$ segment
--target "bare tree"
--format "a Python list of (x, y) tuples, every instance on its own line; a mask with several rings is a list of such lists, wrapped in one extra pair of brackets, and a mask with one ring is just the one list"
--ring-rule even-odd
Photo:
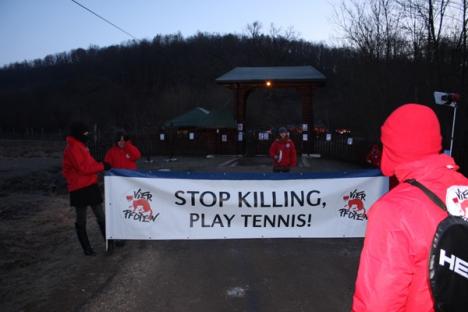
[(257, 38), (260, 36), (263, 25), (258, 21), (254, 21), (253, 23), (247, 25), (246, 28), (247, 34), (252, 38)]
[(432, 61), (434, 60), (438, 61), (439, 54), (438, 53), (442, 37), (447, 35), (447, 20), (446, 15), (452, 0), (396, 0), (399, 6), (405, 20), (405, 25), (410, 26), (406, 28), (412, 31), (413, 43), (420, 41), (415, 36), (423, 37), (428, 58)]
[(458, 2), (454, 2), (451, 6), (453, 13), (449, 18), (453, 19), (456, 25), (458, 25), (455, 30), (454, 33), (456, 37), (456, 49), (460, 51), (461, 65), (460, 76), (461, 74), (460, 85), (461, 89), (465, 86), (467, 62), (468, 62), (467, 47), (468, 16), (468, 0), (459, 0)]
[(275, 27), (277, 26), (273, 23), (270, 24), (269, 33), (270, 37), (275, 38), (281, 37), (282, 31), (281, 27)]
[(399, 32), (400, 30), (400, 13), (396, 8), (396, 4), (395, 0), (376, 0), (364, 1), (352, 0), (350, 1), (342, 1), (340, 6), (336, 13), (337, 22), (344, 33), (347, 42), (369, 56), (376, 59), (384, 58), (388, 59), (400, 53), (401, 43)]

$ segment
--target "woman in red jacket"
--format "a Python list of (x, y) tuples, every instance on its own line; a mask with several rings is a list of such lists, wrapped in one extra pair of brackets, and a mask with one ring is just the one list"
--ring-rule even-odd
[(70, 135), (66, 137), (67, 144), (64, 151), (63, 164), (63, 174), (67, 182), (67, 185), (70, 196), (70, 205), (76, 208), (76, 221), (75, 226), (78, 238), (85, 255), (91, 256), (96, 254), (92, 248), (91, 248), (87, 234), (86, 228), (87, 214), (87, 207), (90, 206), (95, 214), (101, 233), (105, 238), (105, 219), (102, 207), (102, 196), (97, 183), (97, 174), (108, 168), (108, 166), (98, 162), (92, 157), (86, 145), (88, 138), (88, 128), (84, 123), (79, 122), (71, 124)]
[(127, 135), (123, 131), (119, 131), (116, 136), (115, 143), (107, 152), (104, 159), (104, 162), (109, 164), (112, 168), (125, 169), (137, 169), (136, 161), (141, 157), (141, 154), (137, 147), (132, 144)]
[(433, 238), (438, 224), (447, 214), (430, 200), (421, 190), (407, 183), (401, 183), (408, 179), (415, 179), (433, 192), (441, 199), (446, 199), (447, 189), (453, 185), (468, 185), (468, 179), (456, 171), (458, 167), (452, 158), (444, 154), (439, 154), (442, 142), (439, 122), (434, 112), (426, 106), (415, 104), (405, 104), (394, 111), (387, 119), (381, 129), (381, 139), (383, 146), (381, 169), (385, 176), (395, 176), (400, 183), (376, 202), (368, 212), (368, 222), (364, 245), (361, 255), (352, 308), (353, 311), (392, 311), (425, 312), (434, 311), (434, 303), (429, 284), (429, 256)]
[(270, 147), (269, 152), (270, 157), (273, 159), (273, 172), (289, 172), (291, 167), (296, 167), (296, 150), (293, 141), (289, 138), (287, 129), (283, 127), (278, 129), (279, 137), (274, 141)]

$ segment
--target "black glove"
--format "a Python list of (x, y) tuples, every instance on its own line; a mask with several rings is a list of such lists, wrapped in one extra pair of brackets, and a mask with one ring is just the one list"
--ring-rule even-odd
[(103, 162), (105, 172), (106, 171), (112, 169), (112, 167), (109, 163), (105, 162)]

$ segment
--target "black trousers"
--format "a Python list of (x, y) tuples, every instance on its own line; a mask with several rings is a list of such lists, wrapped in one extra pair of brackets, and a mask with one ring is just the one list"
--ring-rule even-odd
[[(81, 228), (86, 228), (87, 218), (87, 210), (88, 206), (86, 205), (84, 206), (77, 206), (75, 207), (76, 213), (76, 224)], [(101, 226), (105, 224), (105, 218), (103, 208), (101, 204), (95, 204), (90, 206), (96, 218), (97, 223)]]

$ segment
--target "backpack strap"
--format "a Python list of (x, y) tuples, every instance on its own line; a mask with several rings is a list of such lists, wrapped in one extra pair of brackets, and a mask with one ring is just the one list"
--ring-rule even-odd
[(404, 182), (408, 183), (418, 188), (424, 192), (435, 204), (445, 211), (447, 211), (447, 209), (445, 203), (434, 193), (422, 184), (416, 180), (414, 179), (408, 179), (404, 181)]

